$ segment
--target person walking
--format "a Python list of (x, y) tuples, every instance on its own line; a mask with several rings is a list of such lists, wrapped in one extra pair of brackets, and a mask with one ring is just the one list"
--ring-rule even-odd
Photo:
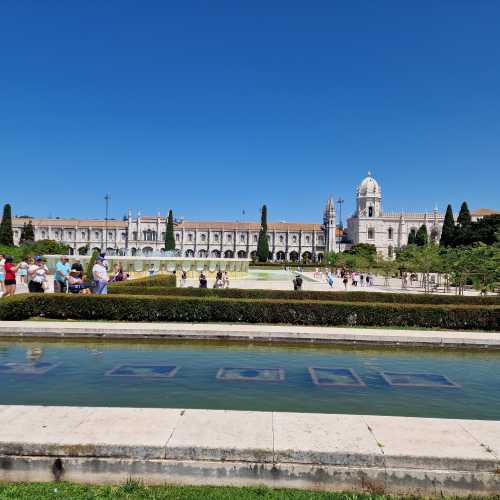
[(5, 257), (4, 270), (5, 274), (4, 279), (4, 287), (5, 289), (1, 297), (12, 296), (15, 294), (16, 286), (16, 274), (18, 267), (13, 264), (13, 258), (9, 256)]
[(94, 292), (99, 295), (107, 294), (108, 279), (108, 275), (106, 267), (102, 264), (104, 260), (102, 256), (98, 256), (94, 265), (92, 269), (92, 276), (95, 283), (95, 288)]
[(68, 257), (66, 256), (61, 256), (60, 260), (56, 264), (55, 268), (54, 291), (56, 293), (65, 293), (67, 289), (67, 278), (71, 270)]
[(18, 267), (18, 274), (20, 278), (20, 283), (23, 284), (27, 284), (27, 278), (29, 263), (29, 259), (28, 257), (24, 257)]
[(225, 271), (224, 274), (223, 278), (223, 282), (224, 288), (229, 288), (230, 282), (229, 275), (227, 271)]
[(348, 287), (348, 277), (347, 273), (345, 273), (343, 278), (343, 282), (345, 289), (346, 291)]
[(205, 274), (202, 272), (201, 271), (199, 278), (199, 288), (207, 288), (208, 283)]

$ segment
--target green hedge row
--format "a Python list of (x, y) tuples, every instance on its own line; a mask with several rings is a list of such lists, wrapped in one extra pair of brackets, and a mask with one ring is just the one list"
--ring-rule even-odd
[(423, 327), (430, 328), (500, 330), (500, 306), (441, 305), (335, 302), (316, 301), (312, 302), (284, 300), (256, 299), (231, 299), (221, 298), (137, 296), (127, 295), (90, 296), (66, 294), (36, 294), (11, 297), (0, 301), (0, 320), (22, 320), (37, 316), (54, 319), (139, 321), (232, 322), (308, 325), (325, 325)]
[(110, 286), (109, 293), (116, 294), (151, 295), (162, 296), (207, 297), (290, 300), (312, 300), (339, 302), (401, 303), (412, 304), (458, 304), (481, 305), (500, 305), (500, 296), (490, 296), (486, 297), (474, 296), (397, 293), (369, 292), (351, 291), (346, 292), (328, 291), (302, 291), (298, 292), (291, 290), (247, 289), (232, 289), (168, 288), (156, 286), (140, 287), (130, 287), (126, 288)]
[(164, 275), (156, 275), (151, 277), (147, 277), (135, 279), (132, 279), (120, 282), (115, 282), (109, 286), (110, 289), (121, 290), (127, 288), (144, 288), (153, 287), (172, 288), (176, 288), (176, 276), (172, 274), (168, 274)]

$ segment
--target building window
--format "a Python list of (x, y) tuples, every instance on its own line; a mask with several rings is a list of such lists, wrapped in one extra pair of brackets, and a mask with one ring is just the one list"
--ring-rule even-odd
[(46, 237), (46, 232), (44, 231), (41, 232), (42, 239), (45, 239)]
[[(113, 233), (112, 231), (108, 231), (108, 237), (111, 238), (113, 237)], [(71, 234), (70, 232), (70, 236), (71, 238)]]
[(390, 246), (388, 248), (388, 257), (391, 258), (393, 257), (393, 248), (394, 247)]
[(58, 238), (59, 236), (59, 232), (57, 231), (55, 231), (55, 237)]
[(72, 238), (72, 231), (69, 231), (68, 236), (70, 238)]
[(373, 240), (375, 236), (375, 232), (373, 228), (369, 228), (368, 231), (368, 239), (369, 239)]
[(292, 240), (295, 245), (297, 242), (297, 236), (295, 235), (293, 235)]
[(95, 234), (95, 238), (98, 239), (99, 237), (99, 232), (96, 231)]
[(280, 235), (279, 238), (280, 243), (283, 243), (284, 241), (284, 236), (282, 235)]
[(135, 232), (137, 231), (133, 232), (133, 240), (137, 240), (137, 232)]
[(391, 227), (392, 228), (388, 228), (388, 239), (392, 240), (393, 238), (393, 228)]
[(373, 208), (371, 205), (368, 209), (368, 215), (369, 217), (373, 217)]
[(310, 237), (308, 234), (305, 239), (307, 244), (311, 243), (310, 242)]
[(188, 235), (188, 241), (191, 242), (193, 241), (193, 235), (194, 234), (190, 233)]
[(202, 234), (201, 237), (201, 241), (204, 242), (206, 241), (206, 234)]
[(258, 236), (257, 235), (253, 235), (253, 242), (256, 243), (257, 243), (258, 240)]
[(324, 243), (324, 239), (323, 236), (319, 236), (318, 239), (319, 244), (323, 244)]
[(245, 236), (246, 235), (242, 234), (240, 236), (240, 242), (243, 243), (245, 242)]
[(214, 240), (215, 242), (219, 242), (219, 234), (215, 234), (214, 236)]
[(180, 234), (178, 233), (176, 233), (175, 238), (176, 242), (179, 242), (180, 240)]
[(126, 233), (124, 232), (121, 233), (121, 238), (122, 240), (126, 240)]
[(82, 239), (85, 239), (86, 237), (86, 232), (84, 231), (82, 231), (81, 234)]
[(232, 241), (232, 236), (231, 234), (227, 234), (227, 241), (230, 242)]

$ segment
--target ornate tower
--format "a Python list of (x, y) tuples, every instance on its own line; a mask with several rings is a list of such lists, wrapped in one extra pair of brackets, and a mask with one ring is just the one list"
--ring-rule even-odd
[(359, 217), (378, 217), (382, 214), (381, 199), (381, 190), (377, 181), (372, 177), (372, 173), (369, 171), (367, 176), (362, 180), (357, 189), (357, 211), (356, 215)]
[(323, 223), (325, 230), (325, 250), (328, 252), (335, 251), (336, 243), (336, 214), (335, 205), (331, 194), (324, 209)]

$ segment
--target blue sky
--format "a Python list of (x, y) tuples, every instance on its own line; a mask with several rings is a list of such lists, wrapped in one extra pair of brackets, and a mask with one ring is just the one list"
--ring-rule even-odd
[(500, 2), (495, 0), (365, 1), (224, 1), (186, 2), (113, 0), (80, 2), (5, 0), (0, 7), (0, 203), (11, 202), (16, 215), (103, 217), (105, 192), (112, 194), (111, 215), (119, 219), (129, 207), (152, 215), (173, 208), (175, 214), (190, 219), (257, 220), (260, 205), (267, 202), (270, 220), (320, 222), (327, 195), (345, 198), (344, 215), (353, 211), (355, 187), (370, 169), (381, 184), (384, 210), (425, 210), (468, 201), (470, 206), (500, 208)]

